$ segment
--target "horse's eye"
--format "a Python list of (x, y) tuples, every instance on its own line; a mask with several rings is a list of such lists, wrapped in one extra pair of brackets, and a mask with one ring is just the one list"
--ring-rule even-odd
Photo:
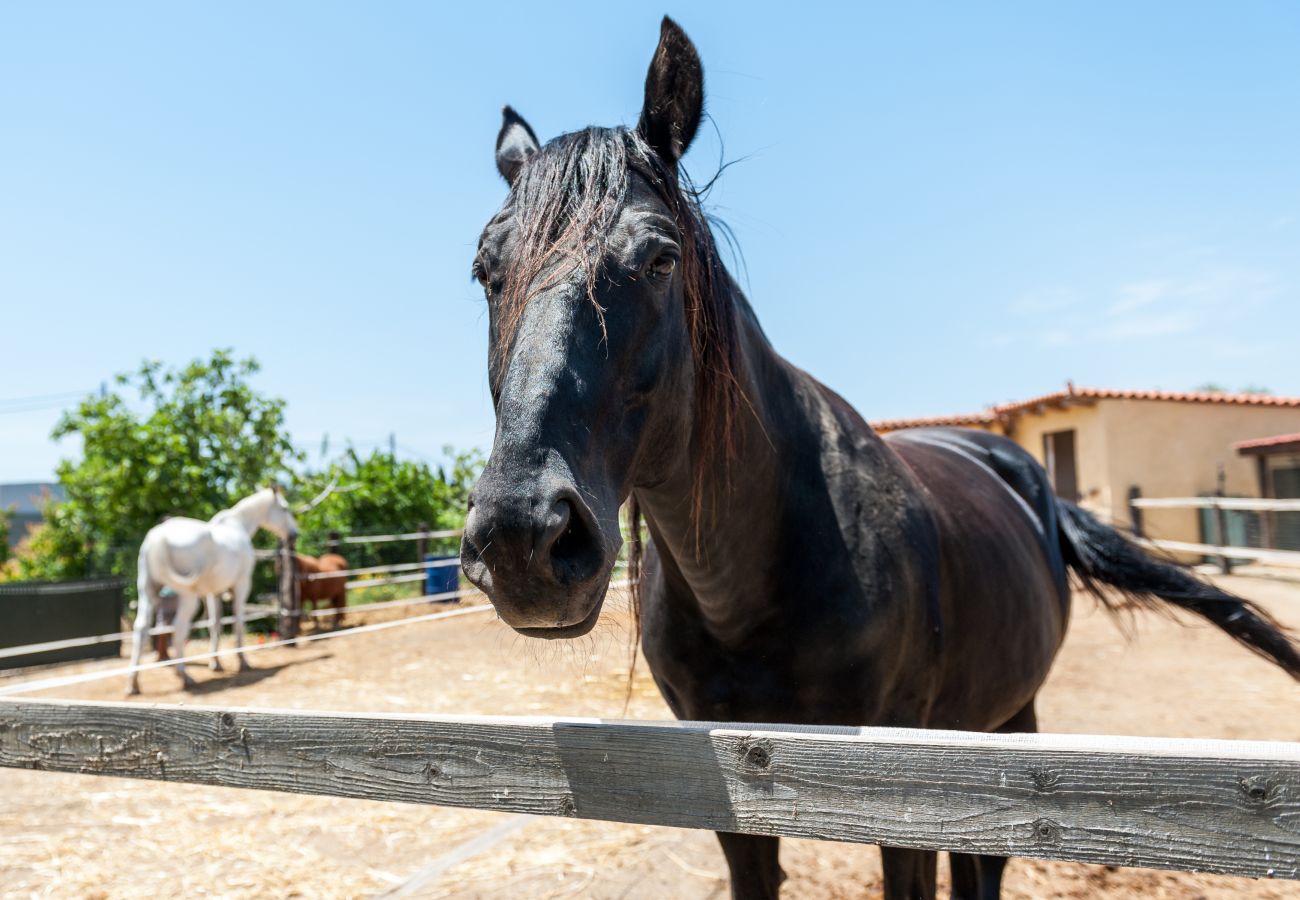
[(665, 279), (671, 275), (677, 264), (677, 259), (671, 255), (665, 254), (658, 257), (652, 262), (647, 271), (652, 278), (661, 279)]
[(481, 258), (475, 258), (472, 268), (472, 277), (477, 281), (487, 290), (490, 285), (490, 275), (486, 266)]

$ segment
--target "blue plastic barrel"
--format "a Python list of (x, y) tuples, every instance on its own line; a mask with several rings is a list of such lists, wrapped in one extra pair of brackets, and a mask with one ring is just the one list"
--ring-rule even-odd
[[(459, 575), (460, 567), (455, 564), (426, 569), (425, 595), (432, 595), (456, 592), (459, 588)], [(450, 556), (431, 554), (427, 554), (424, 558), (425, 562), (455, 560), (459, 558), (454, 555)], [(438, 602), (454, 602), (455, 598), (446, 598)]]

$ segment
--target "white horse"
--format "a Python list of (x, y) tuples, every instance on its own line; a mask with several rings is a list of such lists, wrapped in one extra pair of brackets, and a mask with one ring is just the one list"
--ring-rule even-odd
[[(171, 640), (172, 654), (181, 659), (201, 595), (206, 597), (212, 653), (218, 652), (221, 627), (215, 624), (221, 617), (220, 595), (229, 590), (233, 593), (234, 637), (240, 672), (250, 668), (242, 652), (245, 606), (250, 590), (255, 557), (251, 537), (262, 527), (284, 539), (296, 537), (299, 528), (279, 488), (274, 486), (258, 491), (206, 522), (180, 517), (168, 519), (150, 530), (141, 545), (138, 567), (138, 609), (134, 629), (131, 664), (127, 695), (139, 694), (138, 668), (161, 588), (169, 587), (179, 595)], [(186, 690), (195, 685), (182, 662), (175, 666)], [(214, 672), (223, 670), (215, 654), (209, 663)]]

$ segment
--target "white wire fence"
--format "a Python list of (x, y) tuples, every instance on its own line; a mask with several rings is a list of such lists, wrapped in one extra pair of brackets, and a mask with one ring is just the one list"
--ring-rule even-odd
[[(1230, 571), (1234, 564), (1248, 562), (1269, 566), (1300, 567), (1300, 499), (1245, 498), (1215, 496), (1150, 498), (1130, 497), (1131, 515), (1144, 546), (1162, 551), (1207, 557), (1217, 560), (1223, 571)], [(1200, 536), (1199, 540), (1177, 540), (1161, 537), (1158, 533), (1167, 529), (1158, 527), (1155, 534), (1147, 534), (1143, 514), (1147, 509), (1168, 515), (1168, 511), (1185, 510), (1196, 515), (1194, 530)]]
[[(244, 646), (241, 651), (245, 654), (348, 636), (371, 633), (407, 625), (495, 611), (491, 604), (483, 603), (458, 608), (328, 631), (322, 631)], [(0, 688), (0, 697), (77, 685), (99, 680), (212, 659), (224, 653), (234, 652), (233, 648), (211, 652), (205, 652), (134, 666), (127, 666), (17, 682)], [(476, 589), (467, 589), (351, 608), (348, 611), (373, 611), (482, 596)], [(631, 583), (627, 578), (610, 582), (609, 590), (628, 588)], [(330, 615), (334, 610), (315, 610), (311, 616)]]

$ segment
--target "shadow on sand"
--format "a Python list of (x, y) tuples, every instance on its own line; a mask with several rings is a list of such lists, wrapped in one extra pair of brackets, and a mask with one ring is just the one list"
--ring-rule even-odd
[(193, 696), (201, 696), (218, 693), (223, 691), (257, 684), (276, 675), (284, 670), (295, 666), (327, 660), (333, 657), (333, 653), (323, 653), (310, 657), (306, 657), (272, 666), (251, 668), (245, 671), (228, 671), (224, 673), (213, 673), (211, 677), (194, 685), (186, 693)]

